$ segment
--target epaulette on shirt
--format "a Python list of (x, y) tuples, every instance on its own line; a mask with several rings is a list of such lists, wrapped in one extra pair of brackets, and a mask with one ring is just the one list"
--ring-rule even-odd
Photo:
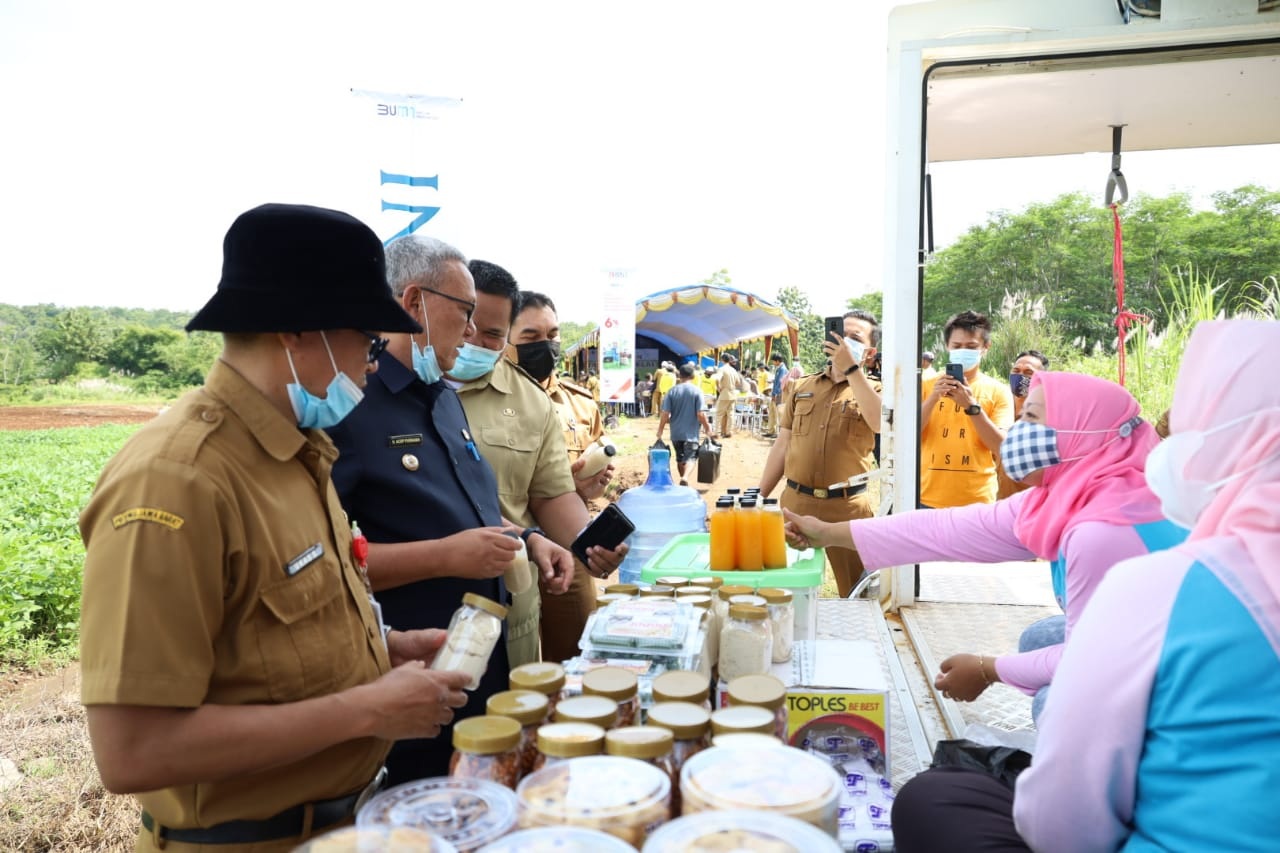
[(566, 381), (562, 379), (558, 382), (561, 387), (568, 391), (594, 400), (594, 396), (591, 391), (584, 387), (571, 382)]
[(508, 360), (507, 363), (510, 367), (514, 369), (516, 373), (539, 388), (539, 390), (543, 390), (541, 383), (525, 370), (513, 361)]

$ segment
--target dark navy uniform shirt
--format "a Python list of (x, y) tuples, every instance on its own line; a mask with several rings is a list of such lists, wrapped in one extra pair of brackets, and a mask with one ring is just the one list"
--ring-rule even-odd
[[(377, 372), (369, 377), (363, 402), (338, 425), (328, 431), (340, 454), (333, 470), (333, 482), (349, 518), (356, 522), (371, 543), (394, 543), (442, 538), (477, 527), (503, 524), (494, 473), (476, 447), (458, 395), (441, 381), (428, 386), (396, 358), (384, 352)], [(376, 593), (386, 624), (396, 629), (444, 628), (468, 591), (507, 605), (509, 601), (502, 578), (477, 580), (453, 577), (422, 580)], [(388, 761), (390, 784), (426, 777), (447, 775), (452, 731), (450, 725), (435, 739), (398, 742)], [(480, 687), (469, 694), (468, 704), (454, 715), (456, 720), (483, 714), (488, 696), (509, 689), (505, 626)]]

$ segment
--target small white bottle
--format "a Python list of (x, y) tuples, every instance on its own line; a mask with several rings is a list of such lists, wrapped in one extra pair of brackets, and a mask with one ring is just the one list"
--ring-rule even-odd
[(583, 465), (574, 475), (576, 479), (581, 480), (591, 477), (597, 474), (610, 464), (617, 453), (617, 448), (603, 437), (584, 452), (582, 456)]

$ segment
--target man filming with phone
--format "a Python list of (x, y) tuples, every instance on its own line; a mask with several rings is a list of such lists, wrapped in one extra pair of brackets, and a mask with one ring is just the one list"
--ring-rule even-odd
[(997, 494), (996, 457), (1005, 432), (1013, 421), (1012, 394), (1007, 383), (981, 373), (979, 366), (990, 345), (991, 324), (986, 315), (966, 310), (951, 317), (944, 326), (947, 359), (943, 372), (922, 383), (920, 481), (920, 501), (923, 508), (937, 508), (995, 502)]

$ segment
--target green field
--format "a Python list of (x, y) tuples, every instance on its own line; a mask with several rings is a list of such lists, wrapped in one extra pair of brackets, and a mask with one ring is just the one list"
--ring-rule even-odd
[(77, 525), (78, 517), (104, 464), (139, 427), (134, 424), (49, 430), (0, 432), (0, 568), (0, 667), (26, 663), (63, 651), (73, 651), (77, 640), (83, 552)]

